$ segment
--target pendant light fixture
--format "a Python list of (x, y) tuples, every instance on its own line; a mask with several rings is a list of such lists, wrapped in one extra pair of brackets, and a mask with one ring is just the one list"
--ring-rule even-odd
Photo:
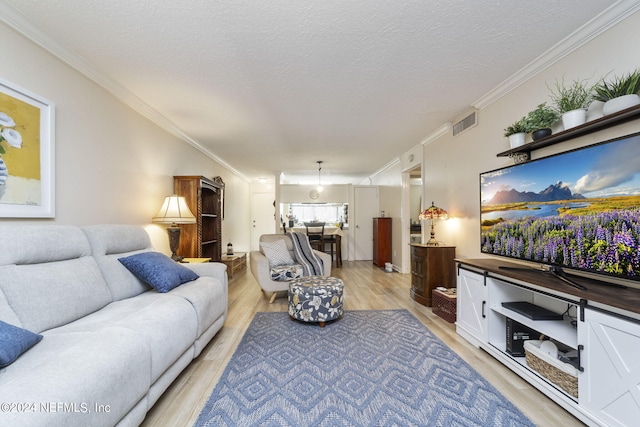
[(321, 184), (321, 166), (323, 162), (324, 161), (316, 161), (318, 164), (318, 185), (316, 189), (312, 189), (309, 193), (309, 197), (313, 200), (315, 200), (319, 198), (320, 194), (323, 190), (323, 188)]
[(318, 193), (321, 193), (323, 190), (323, 188), (321, 184), (321, 166), (323, 162), (324, 161), (317, 161), (318, 165), (318, 184), (317, 189)]

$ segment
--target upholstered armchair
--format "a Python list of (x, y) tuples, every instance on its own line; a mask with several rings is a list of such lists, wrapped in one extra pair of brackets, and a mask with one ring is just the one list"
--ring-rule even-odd
[[(253, 275), (265, 294), (271, 292), (270, 303), (274, 301), (278, 292), (288, 291), (289, 285), (289, 281), (285, 280), (272, 280), (272, 267), (269, 260), (262, 248), (258, 251), (250, 251), (250, 269)], [(272, 243), (280, 240), (284, 242), (290, 257), (295, 263), (295, 259), (293, 243), (288, 235), (284, 234), (267, 234), (260, 237), (260, 242)], [(331, 276), (332, 259), (331, 255), (313, 249), (314, 254), (320, 259), (323, 265), (323, 276)]]

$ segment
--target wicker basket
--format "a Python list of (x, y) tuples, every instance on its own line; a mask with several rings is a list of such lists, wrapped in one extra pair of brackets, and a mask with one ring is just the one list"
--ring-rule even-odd
[(455, 287), (446, 291), (432, 290), (432, 312), (450, 323), (456, 323), (456, 305), (457, 297), (456, 299)]
[(544, 341), (536, 340), (529, 340), (524, 343), (525, 354), (527, 365), (532, 369), (536, 371), (570, 395), (576, 398), (578, 397), (578, 384), (577, 371), (575, 367), (567, 363), (561, 361), (540, 350), (540, 344)]

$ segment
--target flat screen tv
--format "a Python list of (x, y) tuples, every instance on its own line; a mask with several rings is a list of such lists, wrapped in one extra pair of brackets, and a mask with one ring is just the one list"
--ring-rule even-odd
[(553, 267), (565, 268), (635, 280), (640, 280), (640, 132), (582, 148), (480, 174), (481, 212), (481, 252), (544, 264)]

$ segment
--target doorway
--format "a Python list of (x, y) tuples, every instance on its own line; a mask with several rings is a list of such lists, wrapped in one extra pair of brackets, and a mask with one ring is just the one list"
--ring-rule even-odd
[(276, 212), (274, 204), (274, 194), (270, 193), (254, 193), (252, 196), (252, 204), (251, 215), (252, 219), (251, 240), (251, 250), (255, 251), (259, 250), (259, 239), (261, 235), (274, 233), (275, 215)]
[(401, 271), (406, 274), (410, 272), (410, 243), (422, 243), (422, 237), (421, 222), (418, 218), (423, 208), (422, 193), (422, 167), (419, 165), (412, 169), (405, 171), (402, 178), (403, 184), (402, 239), (402, 262)]

